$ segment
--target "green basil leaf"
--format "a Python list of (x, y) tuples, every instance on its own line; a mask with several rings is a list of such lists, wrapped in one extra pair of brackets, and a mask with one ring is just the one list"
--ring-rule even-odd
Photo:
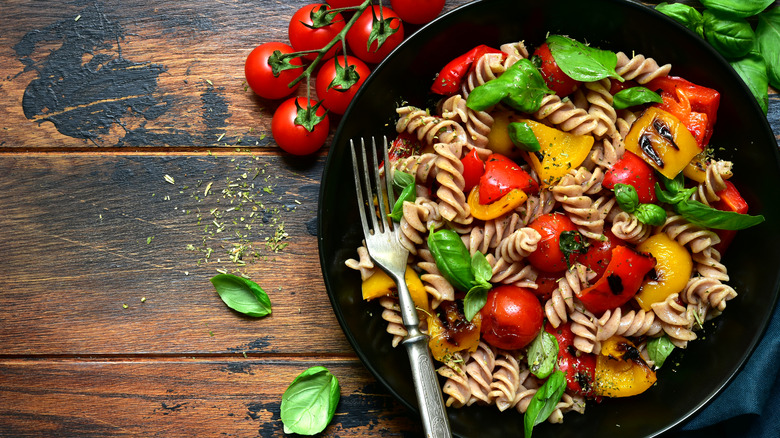
[(249, 316), (256, 317), (263, 317), (271, 314), (272, 308), (270, 300), (268, 296), (259, 285), (248, 279), (230, 274), (218, 274), (210, 279), (218, 294), (225, 304), (232, 309)]
[(489, 287), (491, 287), (490, 281), (493, 274), (491, 265), (483, 254), (479, 250), (472, 256), (471, 263), (471, 267), (477, 284)]
[(545, 95), (551, 93), (539, 71), (529, 59), (521, 59), (513, 65), (497, 78), (475, 88), (469, 95), (467, 99), (467, 106), (476, 111), (483, 111), (496, 104), (502, 102), (521, 112), (531, 113), (538, 110)]
[(670, 191), (674, 195), (675, 195), (685, 190), (685, 182), (683, 172), (677, 174), (675, 178), (671, 179), (662, 176), (662, 180), (666, 189)]
[(756, 35), (758, 48), (764, 59), (767, 67), (768, 79), (769, 83), (775, 88), (780, 88), (780, 7), (775, 7), (758, 15), (758, 22), (756, 30)]
[(587, 252), (589, 244), (582, 234), (578, 231), (562, 231), (559, 236), (559, 248), (563, 254), (567, 267), (570, 267), (570, 263), (571, 255), (575, 253), (584, 254)]
[(474, 317), (482, 308), (486, 304), (488, 289), (481, 285), (476, 285), (467, 292), (463, 302), (464, 310), (464, 315), (470, 323)]
[(674, 207), (675, 211), (693, 224), (708, 228), (727, 230), (739, 230), (751, 227), (761, 223), (766, 219), (761, 215), (754, 216), (746, 214), (742, 214), (730, 211), (721, 211), (697, 201), (687, 199), (677, 203)]
[(560, 69), (572, 79), (584, 82), (591, 82), (606, 78), (613, 78), (622, 82), (623, 78), (615, 71), (617, 60), (616, 53), (591, 47), (569, 38), (558, 35), (551, 35), (546, 40), (552, 55)]
[(664, 224), (667, 217), (665, 209), (657, 205), (643, 203), (638, 206), (634, 214), (641, 223), (653, 226), (660, 226)]
[(727, 58), (733, 59), (741, 57), (747, 54), (749, 50), (753, 47), (755, 39), (755, 35), (750, 25), (745, 19), (724, 17), (706, 9), (703, 14), (704, 20), (704, 35), (707, 41), (722, 55)]
[(513, 122), (508, 125), (508, 133), (512, 143), (520, 149), (525, 151), (532, 152), (540, 151), (540, 144), (535, 134), (528, 124), (524, 122)]
[(647, 344), (647, 351), (650, 359), (654, 362), (654, 366), (658, 368), (662, 367), (665, 361), (672, 352), (675, 347), (667, 335), (660, 337), (651, 339)]
[(542, 379), (548, 377), (553, 371), (557, 363), (557, 359), (559, 351), (559, 346), (555, 336), (542, 329), (538, 335), (530, 345), (528, 350), (527, 358), (530, 371), (538, 378)]
[(468, 291), (475, 285), (475, 279), (471, 265), (471, 257), (468, 250), (458, 234), (451, 230), (443, 229), (438, 231), (430, 231), (428, 239), (428, 245), (436, 263), (437, 267), (443, 276), (457, 289), (463, 291)]
[(767, 67), (765, 62), (763, 56), (755, 51), (750, 51), (746, 56), (738, 60), (729, 62), (745, 82), (752, 93), (758, 102), (764, 114), (768, 114), (768, 84)]
[(525, 438), (531, 438), (533, 427), (546, 420), (555, 409), (563, 394), (566, 387), (566, 381), (565, 374), (558, 370), (553, 373), (537, 391), (531, 400), (524, 416), (524, 426)]
[(621, 90), (613, 96), (613, 107), (616, 109), (623, 109), (648, 103), (662, 103), (663, 101), (660, 95), (644, 87), (639, 86)]
[(340, 388), (338, 379), (329, 372), (325, 367), (315, 366), (306, 370), (296, 377), (283, 394), (280, 409), (280, 414), (284, 427), (284, 433), (295, 433), (305, 435), (312, 435), (322, 432), (332, 420), (340, 398)]
[(701, 0), (701, 4), (706, 8), (723, 13), (723, 14), (739, 18), (746, 18), (757, 14), (761, 12), (774, 2), (774, 0)]
[(393, 173), (393, 185), (395, 189), (399, 191), (403, 191), (407, 186), (415, 184), (415, 177), (412, 175), (403, 171), (395, 170)]
[(617, 203), (622, 210), (628, 213), (634, 213), (639, 205), (639, 199), (635, 188), (628, 184), (616, 183), (613, 189)]
[(701, 37), (703, 37), (703, 17), (701, 13), (691, 6), (681, 3), (675, 3), (671, 4), (663, 2), (657, 5), (655, 9), (679, 22), (689, 29), (697, 33)]
[(403, 202), (411, 202), (413, 203), (416, 199), (416, 186), (413, 184), (411, 184), (406, 186), (396, 200), (392, 211), (389, 215), (390, 218), (396, 222), (400, 222), (400, 221), (403, 216)]

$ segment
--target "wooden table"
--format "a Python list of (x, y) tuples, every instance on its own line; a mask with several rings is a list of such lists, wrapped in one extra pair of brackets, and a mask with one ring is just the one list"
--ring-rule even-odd
[[(90, 2), (40, 2), (9, 0), (0, 3), (0, 244), (0, 436), (282, 436), (279, 399), (295, 375), (314, 365), (326, 365), (340, 380), (342, 398), (334, 420), (324, 436), (390, 436), (419, 434), (419, 421), (383, 389), (364, 368), (346, 340), (332, 312), (320, 272), (316, 239), (318, 189), (328, 148), (309, 158), (293, 158), (280, 152), (270, 134), (270, 118), (277, 103), (258, 98), (244, 86), (243, 61), (251, 49), (262, 42), (285, 40), (289, 16), (309, 1), (175, 1), (107, 0)], [(263, 319), (246, 318), (224, 306), (208, 280), (220, 270), (248, 275), (269, 293), (274, 315)], [(776, 133), (780, 131), (780, 99), (772, 95), (770, 119)], [(449, 0), (446, 10), (468, 2)]]

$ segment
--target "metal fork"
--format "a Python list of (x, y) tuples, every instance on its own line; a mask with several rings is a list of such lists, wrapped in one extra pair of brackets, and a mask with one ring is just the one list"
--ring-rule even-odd
[[(365, 142), (361, 137), (362, 165), (361, 169), (356, 155), (354, 142), (350, 140), (354, 174), (361, 222), (367, 250), (373, 262), (389, 275), (397, 285), (401, 314), (406, 329), (408, 333), (402, 342), (408, 353), (421, 417), (426, 437), (436, 438), (451, 437), (451, 432), (443, 401), (442, 392), (435, 373), (430, 351), (428, 347), (428, 336), (420, 331), (417, 312), (405, 281), (405, 273), (409, 252), (402, 245), (399, 239), (400, 226), (392, 226), (392, 221), (388, 216), (388, 209), (393, 207), (395, 200), (389, 167), (387, 138), (383, 138), (383, 158), (385, 165), (384, 175), (380, 173), (375, 138), (371, 139), (371, 156), (373, 160), (373, 170), (369, 171)], [(376, 187), (376, 195), (379, 212), (378, 216), (374, 204), (374, 191), (371, 186)], [(370, 228), (368, 216), (371, 222)]]

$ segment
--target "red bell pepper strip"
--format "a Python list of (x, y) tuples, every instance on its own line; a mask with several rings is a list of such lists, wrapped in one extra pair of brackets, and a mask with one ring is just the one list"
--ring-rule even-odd
[(494, 153), (489, 155), (485, 163), (485, 170), (479, 181), (479, 202), (482, 204), (489, 204), (496, 201), (514, 189), (520, 189), (527, 194), (534, 194), (538, 192), (539, 188), (538, 182), (527, 172), (512, 160), (503, 155)]
[(602, 184), (603, 188), (613, 189), (615, 185), (619, 183), (633, 186), (637, 192), (640, 203), (655, 203), (657, 200), (655, 189), (655, 185), (658, 181), (653, 168), (644, 160), (637, 155), (627, 150), (624, 154), (605, 174)]
[[(723, 211), (730, 211), (742, 214), (747, 214), (748, 210), (748, 205), (735, 186), (729, 181), (724, 181), (726, 185), (725, 189), (716, 193), (720, 198), (720, 200), (713, 202), (712, 206), (717, 209)], [(720, 242), (714, 246), (721, 254), (723, 254), (737, 233), (733, 230), (714, 230), (720, 238)]]
[(479, 158), (477, 149), (475, 148), (460, 160), (463, 165), (463, 175), (465, 183), (464, 189), (464, 193), (470, 192), (473, 188), (479, 184), (480, 177), (483, 175), (485, 168), (484, 162)]
[(595, 354), (584, 353), (577, 351), (573, 344), (574, 340), (574, 335), (571, 329), (571, 323), (568, 322), (556, 328), (549, 324), (545, 324), (545, 330), (556, 338), (559, 348), (557, 365), (560, 370), (566, 374), (567, 389), (571, 392), (590, 398), (594, 396), (594, 385), (597, 359)]
[(667, 76), (654, 79), (645, 86), (654, 91), (659, 90), (664, 103), (654, 105), (670, 113), (681, 121), (695, 137), (701, 149), (706, 147), (712, 134), (717, 117), (717, 112), (720, 100), (719, 92), (713, 89), (698, 85), (679, 77)]
[(646, 274), (657, 264), (652, 256), (638, 252), (626, 246), (620, 245), (613, 248), (611, 260), (604, 274), (592, 285), (578, 293), (578, 297), (587, 310), (598, 316), (607, 310), (616, 308), (626, 303), (636, 294), (643, 282)]
[(487, 53), (504, 53), (499, 50), (485, 45), (479, 45), (462, 55), (454, 59), (444, 66), (437, 76), (431, 88), (431, 92), (441, 95), (451, 95), (459, 91), (462, 81), (472, 68), (475, 61)]

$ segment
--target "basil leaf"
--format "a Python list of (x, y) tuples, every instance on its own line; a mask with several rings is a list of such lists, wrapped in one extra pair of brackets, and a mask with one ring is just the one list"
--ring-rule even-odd
[(559, 351), (559, 346), (555, 336), (542, 329), (538, 335), (530, 345), (528, 351), (528, 365), (531, 372), (538, 378), (546, 378), (552, 373), (557, 363), (557, 359)]
[(584, 254), (587, 252), (589, 244), (579, 231), (562, 231), (559, 236), (559, 248), (563, 254), (567, 267), (570, 267), (570, 263), (571, 255), (575, 253)]
[(487, 288), (481, 285), (476, 285), (467, 292), (463, 302), (464, 310), (464, 315), (470, 323), (474, 317), (484, 306), (487, 300), (487, 294), (489, 287)]
[(550, 35), (546, 41), (556, 63), (566, 75), (575, 80), (585, 82), (591, 82), (606, 78), (613, 78), (623, 82), (623, 78), (616, 73), (617, 58), (616, 53), (591, 47), (574, 40), (558, 35)]
[(513, 122), (508, 125), (508, 134), (513, 144), (522, 150), (530, 152), (536, 152), (541, 150), (539, 141), (533, 131), (527, 123), (523, 122)]
[(415, 184), (415, 177), (408, 173), (401, 171), (397, 170), (393, 172), (393, 185), (396, 190), (403, 191), (407, 186)]
[(664, 362), (674, 349), (675, 347), (667, 335), (660, 337), (651, 339), (647, 344), (647, 350), (649, 357), (654, 363), (655, 367), (659, 368), (663, 366)]
[(531, 438), (533, 427), (546, 420), (555, 409), (563, 394), (566, 387), (566, 381), (565, 374), (558, 370), (551, 374), (547, 380), (536, 392), (530, 402), (524, 416), (524, 428), (525, 438)]
[(634, 214), (641, 223), (653, 226), (660, 226), (664, 224), (667, 217), (666, 210), (658, 205), (643, 203), (638, 206)]
[(738, 60), (730, 62), (731, 65), (745, 82), (752, 93), (758, 102), (764, 114), (768, 114), (768, 84), (767, 67), (762, 55), (752, 50), (748, 55)]
[(776, 88), (780, 88), (780, 7), (775, 7), (759, 15), (756, 31), (756, 35), (758, 48), (764, 59), (767, 67), (768, 80), (771, 85)]
[(662, 176), (662, 180), (664, 183), (665, 188), (674, 194), (677, 194), (685, 189), (685, 182), (683, 173), (679, 173), (674, 179), (670, 179)]
[(761, 215), (755, 216), (728, 211), (721, 211), (697, 201), (687, 199), (677, 203), (674, 207), (675, 211), (693, 224), (708, 228), (727, 230), (739, 230), (751, 227), (761, 223), (766, 219)]
[(731, 18), (716, 14), (709, 10), (705, 10), (703, 15), (704, 19), (704, 35), (707, 41), (724, 57), (732, 59), (741, 57), (747, 54), (754, 44), (755, 39), (755, 35), (750, 25), (745, 19), (739, 18)]
[(553, 93), (547, 86), (539, 71), (529, 59), (521, 59), (513, 65), (497, 78), (475, 88), (469, 95), (467, 99), (467, 106), (476, 111), (481, 111), (501, 102), (521, 112), (532, 113), (538, 110), (545, 95)]
[(451, 230), (443, 229), (435, 232), (431, 231), (428, 238), (428, 245), (436, 263), (437, 267), (443, 276), (457, 289), (464, 291), (468, 291), (475, 285), (475, 278), (471, 266), (471, 257), (468, 250), (458, 234)]
[(248, 279), (230, 274), (218, 274), (210, 280), (220, 297), (227, 306), (243, 314), (254, 317), (263, 317), (271, 314), (272, 308), (270, 300), (268, 296), (259, 285)]
[(416, 188), (414, 184), (411, 184), (406, 186), (396, 200), (392, 211), (389, 215), (390, 218), (396, 222), (400, 222), (400, 221), (403, 216), (403, 202), (414, 202), (416, 198)]
[(280, 409), (280, 414), (284, 427), (284, 434), (294, 433), (305, 435), (312, 435), (322, 432), (332, 420), (340, 398), (340, 388), (337, 378), (330, 373), (325, 367), (315, 366), (306, 370), (296, 377), (283, 394)]
[(649, 103), (662, 103), (663, 101), (660, 95), (644, 87), (639, 86), (621, 90), (613, 96), (613, 107), (616, 109), (623, 109), (638, 105)]
[(774, 0), (701, 0), (701, 4), (706, 8), (723, 13), (723, 14), (739, 18), (746, 18), (757, 14), (761, 12), (774, 2)]
[(703, 37), (703, 17), (701, 13), (691, 6), (680, 3), (669, 4), (664, 2), (657, 5), (655, 9), (679, 22), (689, 29), (697, 33), (701, 37)]
[(628, 213), (634, 213), (639, 205), (639, 199), (635, 188), (628, 184), (616, 183), (613, 189), (617, 203), (622, 210)]
[(492, 267), (484, 255), (479, 250), (471, 257), (471, 267), (477, 284), (489, 287), (491, 287), (490, 281), (493, 274)]

